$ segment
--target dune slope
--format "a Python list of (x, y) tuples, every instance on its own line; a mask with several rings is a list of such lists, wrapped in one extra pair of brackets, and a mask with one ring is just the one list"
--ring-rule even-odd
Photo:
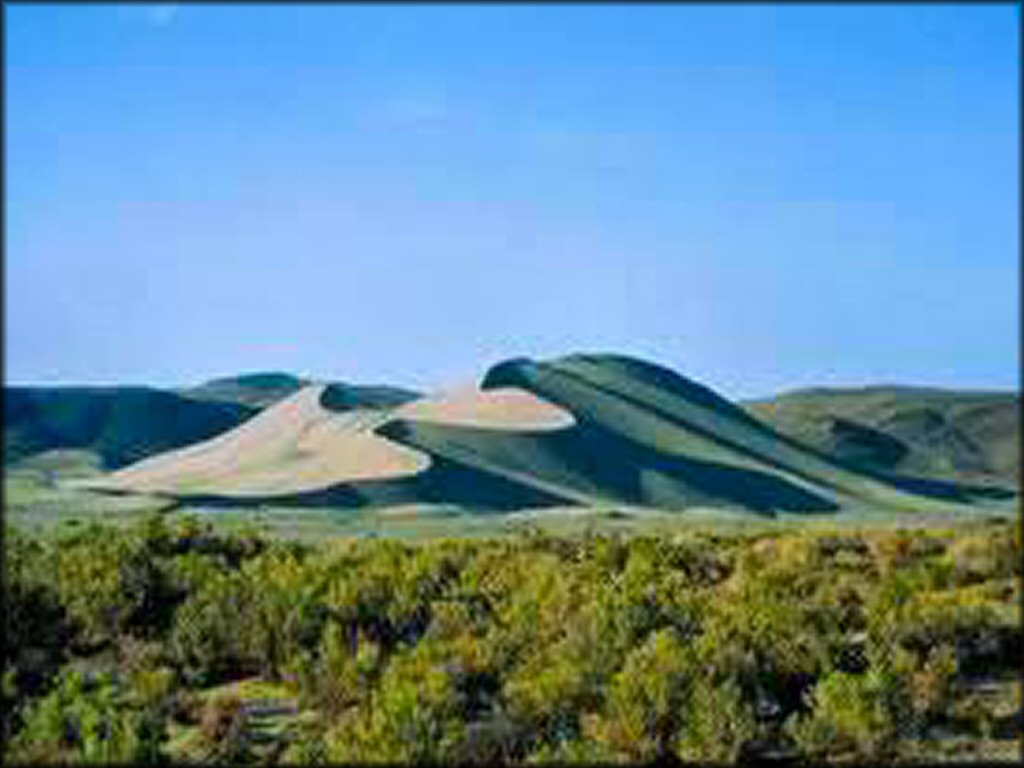
[(260, 501), (333, 506), (440, 503), (499, 510), (528, 506), (624, 504), (676, 509), (715, 506), (760, 513), (831, 513), (856, 504), (896, 510), (948, 511), (980, 498), (973, 488), (958, 485), (899, 478), (860, 467), (783, 434), (707, 388), (660, 366), (619, 355), (573, 355), (549, 361), (510, 360), (489, 369), (480, 384), (375, 410), (331, 408), (331, 392), (323, 385), (307, 386), (233, 430), (206, 442), (144, 460), (98, 482), (108, 490), (167, 494), (181, 499), (230, 504)]
[(321, 490), (342, 483), (415, 474), (430, 465), (430, 457), (376, 435), (372, 429), (380, 421), (380, 414), (355, 411), (337, 414), (320, 404), (325, 385), (311, 385), (269, 408), (236, 429), (199, 444), (149, 458), (117, 472), (96, 484), (111, 489), (185, 496), (226, 496), (242, 498), (266, 498)]

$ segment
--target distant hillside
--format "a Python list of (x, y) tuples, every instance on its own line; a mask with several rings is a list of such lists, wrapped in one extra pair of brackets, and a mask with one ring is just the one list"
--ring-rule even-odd
[[(194, 399), (216, 402), (237, 403), (261, 409), (274, 404), (292, 395), (313, 382), (290, 374), (278, 372), (262, 372), (215, 379), (198, 386), (176, 390), (179, 394)], [(329, 393), (327, 406), (335, 410), (345, 410), (357, 408), (376, 408), (396, 406), (415, 399), (420, 395), (412, 391), (396, 387), (368, 385), (356, 385), (333, 381), (329, 386)]]
[[(256, 373), (213, 380), (198, 386), (171, 391), (145, 387), (7, 387), (4, 391), (4, 463), (8, 465), (52, 451), (78, 450), (79, 463), (89, 463), (88, 454), (94, 454), (95, 462), (107, 470), (116, 469), (155, 454), (209, 439), (236, 427), (263, 409), (285, 399), (309, 384), (307, 380), (285, 373)], [(342, 383), (330, 383), (323, 403), (333, 411), (392, 407), (418, 398), (416, 393), (395, 387), (351, 385)], [(57, 467), (63, 463), (63, 457), (56, 456)]]
[(512, 360), (490, 369), (477, 389), (428, 397), (394, 387), (312, 382), (286, 373), (257, 373), (219, 379), (174, 392), (141, 387), (14, 387), (5, 389), (5, 465), (29, 459), (42, 466), (98, 465), (109, 472), (151, 458), (123, 477), (125, 489), (144, 474), (148, 488), (162, 489), (163, 478), (173, 479), (172, 495), (229, 499), (286, 498), (301, 503), (343, 505), (444, 502), (496, 508), (614, 502), (656, 506), (725, 505), (761, 511), (829, 511), (856, 499), (904, 506), (919, 496), (963, 501), (976, 494), (965, 486), (1016, 487), (1019, 477), (1019, 397), (1013, 393), (965, 392), (905, 387), (801, 390), (736, 407), (697, 383), (649, 363), (615, 355), (575, 355), (551, 361)]
[(161, 390), (139, 387), (9, 387), (4, 389), (4, 462), (9, 464), (34, 455), (58, 449), (82, 449), (94, 452), (105, 469), (115, 469), (150, 455), (206, 439), (237, 426), (255, 413), (256, 409), (236, 403), (201, 402)]
[(197, 386), (177, 389), (176, 393), (193, 399), (217, 402), (237, 403), (261, 409), (273, 404), (295, 393), (310, 382), (293, 375), (279, 372), (262, 372), (213, 379)]
[[(85, 485), (110, 491), (164, 495), (186, 503), (250, 505), (256, 503), (345, 506), (439, 503), (489, 510), (542, 506), (622, 504), (663, 508), (722, 507), (758, 513), (826, 513), (869, 506), (880, 510), (949, 511), (984, 500), (1012, 496), (981, 487), (895, 476), (841, 459), (785, 435), (700, 384), (654, 364), (622, 356), (586, 354), (545, 361), (513, 359), (489, 369), (478, 386), (455, 390), (379, 411), (346, 408), (345, 391), (322, 384), (305, 387), (234, 430), (207, 441), (153, 457)], [(895, 443), (878, 438), (879, 453), (891, 456), (890, 464), (903, 460)], [(331, 399), (340, 397), (340, 408), (331, 407)]]
[(868, 387), (840, 389), (817, 388), (789, 392), (771, 399), (744, 403), (745, 408), (783, 433), (861, 467), (928, 477), (966, 481), (995, 482), (1016, 487), (1020, 477), (1020, 396), (1011, 392), (977, 392), (908, 387)]
[(354, 385), (337, 382), (328, 383), (321, 401), (325, 408), (338, 412), (359, 409), (385, 409), (399, 406), (417, 400), (421, 395), (410, 390), (382, 385)]

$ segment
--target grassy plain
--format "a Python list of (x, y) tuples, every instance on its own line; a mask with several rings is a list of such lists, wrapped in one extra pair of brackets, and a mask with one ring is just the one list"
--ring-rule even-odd
[(780, 514), (773, 517), (754, 515), (747, 511), (706, 508), (694, 508), (676, 512), (623, 505), (542, 508), (506, 514), (464, 509), (453, 505), (412, 504), (380, 509), (293, 507), (269, 504), (248, 508), (177, 506), (167, 498), (139, 495), (116, 496), (69, 487), (66, 480), (89, 476), (99, 470), (80, 457), (70, 456), (56, 472), (29, 465), (6, 473), (4, 480), (4, 508), (6, 521), (27, 530), (54, 536), (69, 533), (92, 522), (125, 525), (137, 522), (153, 511), (163, 511), (170, 521), (196, 515), (224, 532), (253, 528), (272, 536), (309, 542), (335, 537), (394, 537), (403, 538), (492, 537), (532, 530), (558, 536), (573, 536), (600, 532), (639, 535), (660, 535), (689, 531), (710, 530), (739, 535), (776, 531), (875, 528), (885, 529), (975, 526), (1013, 518), (1016, 502), (996, 501), (949, 514), (878, 511), (867, 506), (830, 514)]

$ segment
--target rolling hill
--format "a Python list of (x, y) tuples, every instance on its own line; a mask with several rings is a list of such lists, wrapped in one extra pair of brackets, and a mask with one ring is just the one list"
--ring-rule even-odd
[[(214, 379), (198, 386), (176, 390), (179, 394), (192, 399), (216, 402), (236, 403), (261, 409), (277, 403), (314, 382), (287, 373), (277, 372), (262, 372)], [(345, 410), (362, 407), (379, 408), (399, 405), (417, 398), (419, 393), (401, 388), (381, 385), (357, 385), (332, 381), (327, 399), (330, 407), (336, 410)]]
[(769, 399), (744, 404), (746, 408), (781, 432), (860, 467), (881, 471), (968, 482), (989, 482), (1015, 487), (1020, 480), (1020, 400), (1017, 394), (998, 392), (968, 392), (906, 387), (871, 387), (855, 389), (815, 389), (794, 391)]
[[(197, 386), (168, 391), (149, 387), (6, 387), (4, 391), (4, 465), (9, 466), (32, 460), (32, 466), (63, 466), (69, 459), (76, 468), (94, 465), (111, 471), (156, 454), (200, 442), (235, 428), (264, 409), (309, 386), (312, 382), (284, 373), (257, 373), (216, 379)], [(326, 406), (337, 412), (363, 408), (386, 408), (416, 399), (416, 393), (395, 387), (354, 385), (341, 382), (327, 383)]]
[(237, 403), (202, 402), (182, 397), (170, 392), (142, 387), (7, 387), (4, 392), (4, 460), (7, 465), (48, 451), (73, 449), (94, 454), (104, 469), (115, 469), (150, 455), (200, 441), (235, 427), (251, 416), (256, 410)]
[[(549, 361), (509, 360), (488, 370), (477, 386), (380, 408), (354, 407), (328, 385), (305, 385), (232, 430), (188, 447), (158, 454), (89, 484), (109, 492), (161, 494), (185, 503), (244, 505), (267, 503), (342, 506), (372, 506), (409, 503), (445, 503), (486, 510), (509, 510), (521, 507), (620, 504), (661, 508), (722, 507), (758, 513), (826, 513), (860, 505), (896, 510), (940, 511), (1013, 492), (899, 475), (873, 467), (859, 455), (838, 456), (789, 436), (697, 383), (651, 363), (617, 355), (572, 355)], [(879, 438), (877, 452), (893, 465), (905, 459), (897, 444)]]

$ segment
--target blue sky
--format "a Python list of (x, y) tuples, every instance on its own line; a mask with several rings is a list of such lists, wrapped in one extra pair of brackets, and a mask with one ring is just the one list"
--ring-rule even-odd
[(6, 5), (6, 376), (9, 382), (187, 384), (244, 371), (283, 370), (319, 377), (433, 388), (473, 377), (501, 358), (605, 350), (651, 358), (739, 398), (801, 386), (899, 383), (978, 388), (1016, 388), (1019, 369), (1019, 13), (1014, 5), (298, 6), (231, 6)]

